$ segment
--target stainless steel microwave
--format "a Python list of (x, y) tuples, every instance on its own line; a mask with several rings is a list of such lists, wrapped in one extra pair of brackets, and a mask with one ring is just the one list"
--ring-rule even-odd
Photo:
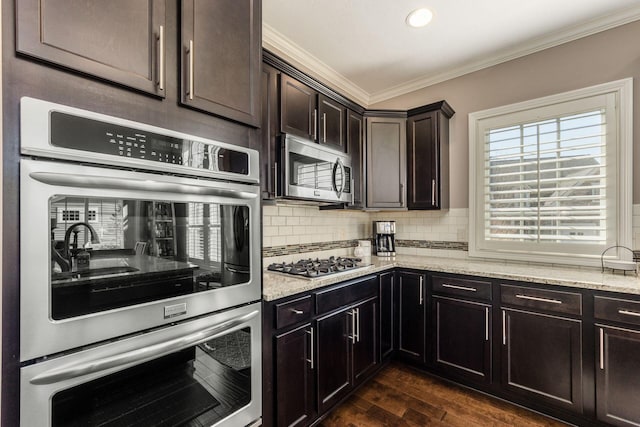
[(282, 187), (279, 195), (286, 198), (338, 203), (353, 203), (353, 181), (350, 157), (347, 154), (295, 136), (286, 134), (281, 136), (280, 142), (281, 164), (282, 169), (278, 175), (282, 182)]

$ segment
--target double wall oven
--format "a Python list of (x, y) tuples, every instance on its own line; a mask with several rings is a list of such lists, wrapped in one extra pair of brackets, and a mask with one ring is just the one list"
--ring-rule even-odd
[(20, 294), (21, 425), (144, 425), (247, 425), (261, 421), (261, 312), (260, 207), (257, 151), (30, 98), (21, 99)]

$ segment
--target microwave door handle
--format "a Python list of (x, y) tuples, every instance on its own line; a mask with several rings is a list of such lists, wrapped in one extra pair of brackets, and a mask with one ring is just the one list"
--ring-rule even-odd
[[(336, 161), (335, 166), (333, 170), (333, 174), (332, 178), (333, 182), (333, 186), (336, 192), (338, 197), (342, 197), (341, 196), (344, 190), (345, 184), (345, 169), (343, 164), (339, 157)], [(336, 178), (338, 167), (340, 168), (342, 177), (343, 177), (340, 189), (338, 191), (337, 184), (337, 179)]]
[(215, 338), (245, 323), (259, 314), (257, 309), (246, 314), (236, 317), (215, 325), (207, 327), (183, 337), (176, 338), (172, 340), (159, 342), (123, 353), (99, 358), (89, 358), (46, 371), (32, 378), (29, 383), (36, 385), (46, 385), (65, 381), (114, 368), (127, 366), (131, 364), (140, 363), (160, 357), (191, 346), (197, 345)]
[(184, 184), (147, 180), (135, 179), (126, 179), (89, 175), (68, 174), (48, 172), (32, 172), (29, 176), (33, 179), (40, 182), (51, 185), (70, 187), (101, 189), (129, 190), (150, 192), (173, 193), (195, 195), (226, 197), (244, 199), (255, 199), (257, 194), (241, 191), (226, 189), (214, 188), (202, 185)]

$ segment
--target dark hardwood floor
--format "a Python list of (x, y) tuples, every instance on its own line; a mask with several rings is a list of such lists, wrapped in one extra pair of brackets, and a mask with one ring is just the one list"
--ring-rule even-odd
[(406, 426), (539, 426), (567, 426), (558, 421), (462, 387), (454, 385), (415, 370), (410, 367), (397, 363), (392, 363), (383, 369), (380, 373), (361, 388), (349, 399), (333, 411), (322, 423), (322, 427)]

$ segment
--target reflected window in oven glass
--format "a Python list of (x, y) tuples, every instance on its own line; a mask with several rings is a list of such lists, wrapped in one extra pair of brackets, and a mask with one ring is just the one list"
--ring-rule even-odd
[(66, 196), (53, 196), (49, 202), (50, 239), (51, 317), (61, 319), (244, 283), (250, 281), (250, 267), (249, 209), (245, 206), (163, 200), (89, 198)]
[(59, 392), (52, 397), (52, 426), (202, 426), (211, 425), (251, 403), (251, 328), (244, 328), (186, 349)]

